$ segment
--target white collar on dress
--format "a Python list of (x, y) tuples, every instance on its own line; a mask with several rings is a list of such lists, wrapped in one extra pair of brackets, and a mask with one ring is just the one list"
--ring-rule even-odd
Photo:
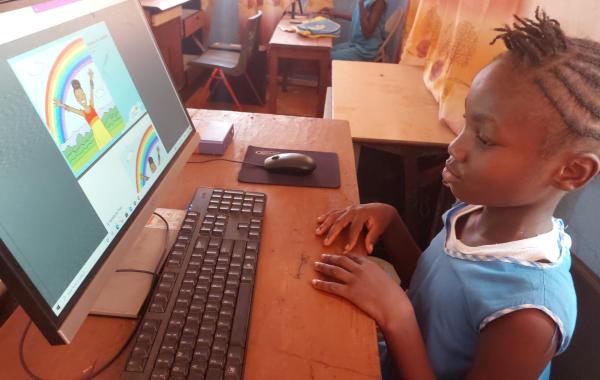
[[(450, 227), (445, 246), (446, 253), (456, 257), (472, 260), (476, 260), (487, 261), (496, 259), (504, 261), (515, 261), (525, 265), (554, 265), (562, 259), (561, 254), (561, 248), (559, 236), (562, 228), (559, 220), (553, 218), (553, 227), (551, 231), (533, 237), (504, 243), (478, 246), (472, 247), (465, 244), (456, 238), (455, 224), (458, 218), (483, 207), (478, 205), (468, 205), (463, 208), (451, 216), (449, 221)], [(570, 238), (565, 234), (567, 241), (565, 242), (570, 248)]]

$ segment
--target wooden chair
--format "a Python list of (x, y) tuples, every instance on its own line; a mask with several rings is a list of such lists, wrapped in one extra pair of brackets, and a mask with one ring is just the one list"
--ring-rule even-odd
[(264, 104), (262, 100), (246, 71), (247, 65), (251, 57), (258, 50), (258, 37), (260, 21), (263, 13), (259, 10), (257, 14), (249, 18), (247, 28), (245, 35), (241, 40), (241, 45), (228, 48), (218, 45), (212, 45), (201, 55), (196, 59), (190, 62), (190, 64), (212, 69), (212, 72), (204, 88), (209, 92), (213, 79), (222, 80), (234, 102), (238, 110), (242, 111), (241, 105), (226, 76), (244, 76), (248, 82), (250, 87), (260, 104)]

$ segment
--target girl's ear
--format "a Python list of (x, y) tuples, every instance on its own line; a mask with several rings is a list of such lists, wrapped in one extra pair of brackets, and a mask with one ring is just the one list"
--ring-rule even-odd
[(583, 186), (591, 180), (600, 170), (600, 158), (595, 153), (581, 153), (572, 157), (562, 166), (554, 177), (555, 184), (560, 190), (569, 191), (577, 189)]

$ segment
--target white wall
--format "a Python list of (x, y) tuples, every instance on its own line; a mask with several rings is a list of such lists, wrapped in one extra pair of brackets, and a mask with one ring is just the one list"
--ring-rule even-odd
[(533, 16), (538, 5), (542, 7), (549, 16), (558, 20), (565, 31), (570, 35), (598, 40), (600, 41), (600, 1), (596, 0), (522, 0), (520, 8), (519, 15), (531, 17)]
[[(567, 225), (567, 230), (573, 239), (573, 252), (593, 270), (600, 277), (600, 224), (598, 220), (600, 216), (600, 178), (596, 178), (582, 190), (567, 196), (559, 206), (556, 214), (563, 218)], [(550, 17), (557, 19), (561, 24), (567, 35), (591, 39), (600, 41), (600, 0), (522, 0), (521, 7), (519, 14), (523, 16), (533, 17), (536, 6), (540, 5)]]

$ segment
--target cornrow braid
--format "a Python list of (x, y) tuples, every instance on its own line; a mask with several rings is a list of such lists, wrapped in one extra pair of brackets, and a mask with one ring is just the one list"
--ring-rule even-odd
[(535, 12), (535, 19), (522, 18), (515, 15), (515, 21), (511, 26), (507, 25), (493, 30), (500, 32), (491, 43), (502, 40), (511, 54), (522, 64), (534, 71), (533, 83), (558, 113), (570, 132), (578, 136), (600, 140), (600, 43), (586, 39), (566, 37), (558, 21), (550, 18), (538, 7)]
[(549, 18), (544, 11), (537, 7), (535, 14), (535, 21), (528, 18), (521, 18), (515, 15), (515, 21), (512, 27), (508, 25), (493, 29), (501, 33), (492, 40), (491, 44), (494, 44), (497, 40), (502, 39), (509, 50), (513, 51), (522, 58), (526, 56), (533, 65), (538, 65), (542, 63), (545, 57), (550, 57), (567, 50), (567, 39), (562, 30), (558, 21)]

